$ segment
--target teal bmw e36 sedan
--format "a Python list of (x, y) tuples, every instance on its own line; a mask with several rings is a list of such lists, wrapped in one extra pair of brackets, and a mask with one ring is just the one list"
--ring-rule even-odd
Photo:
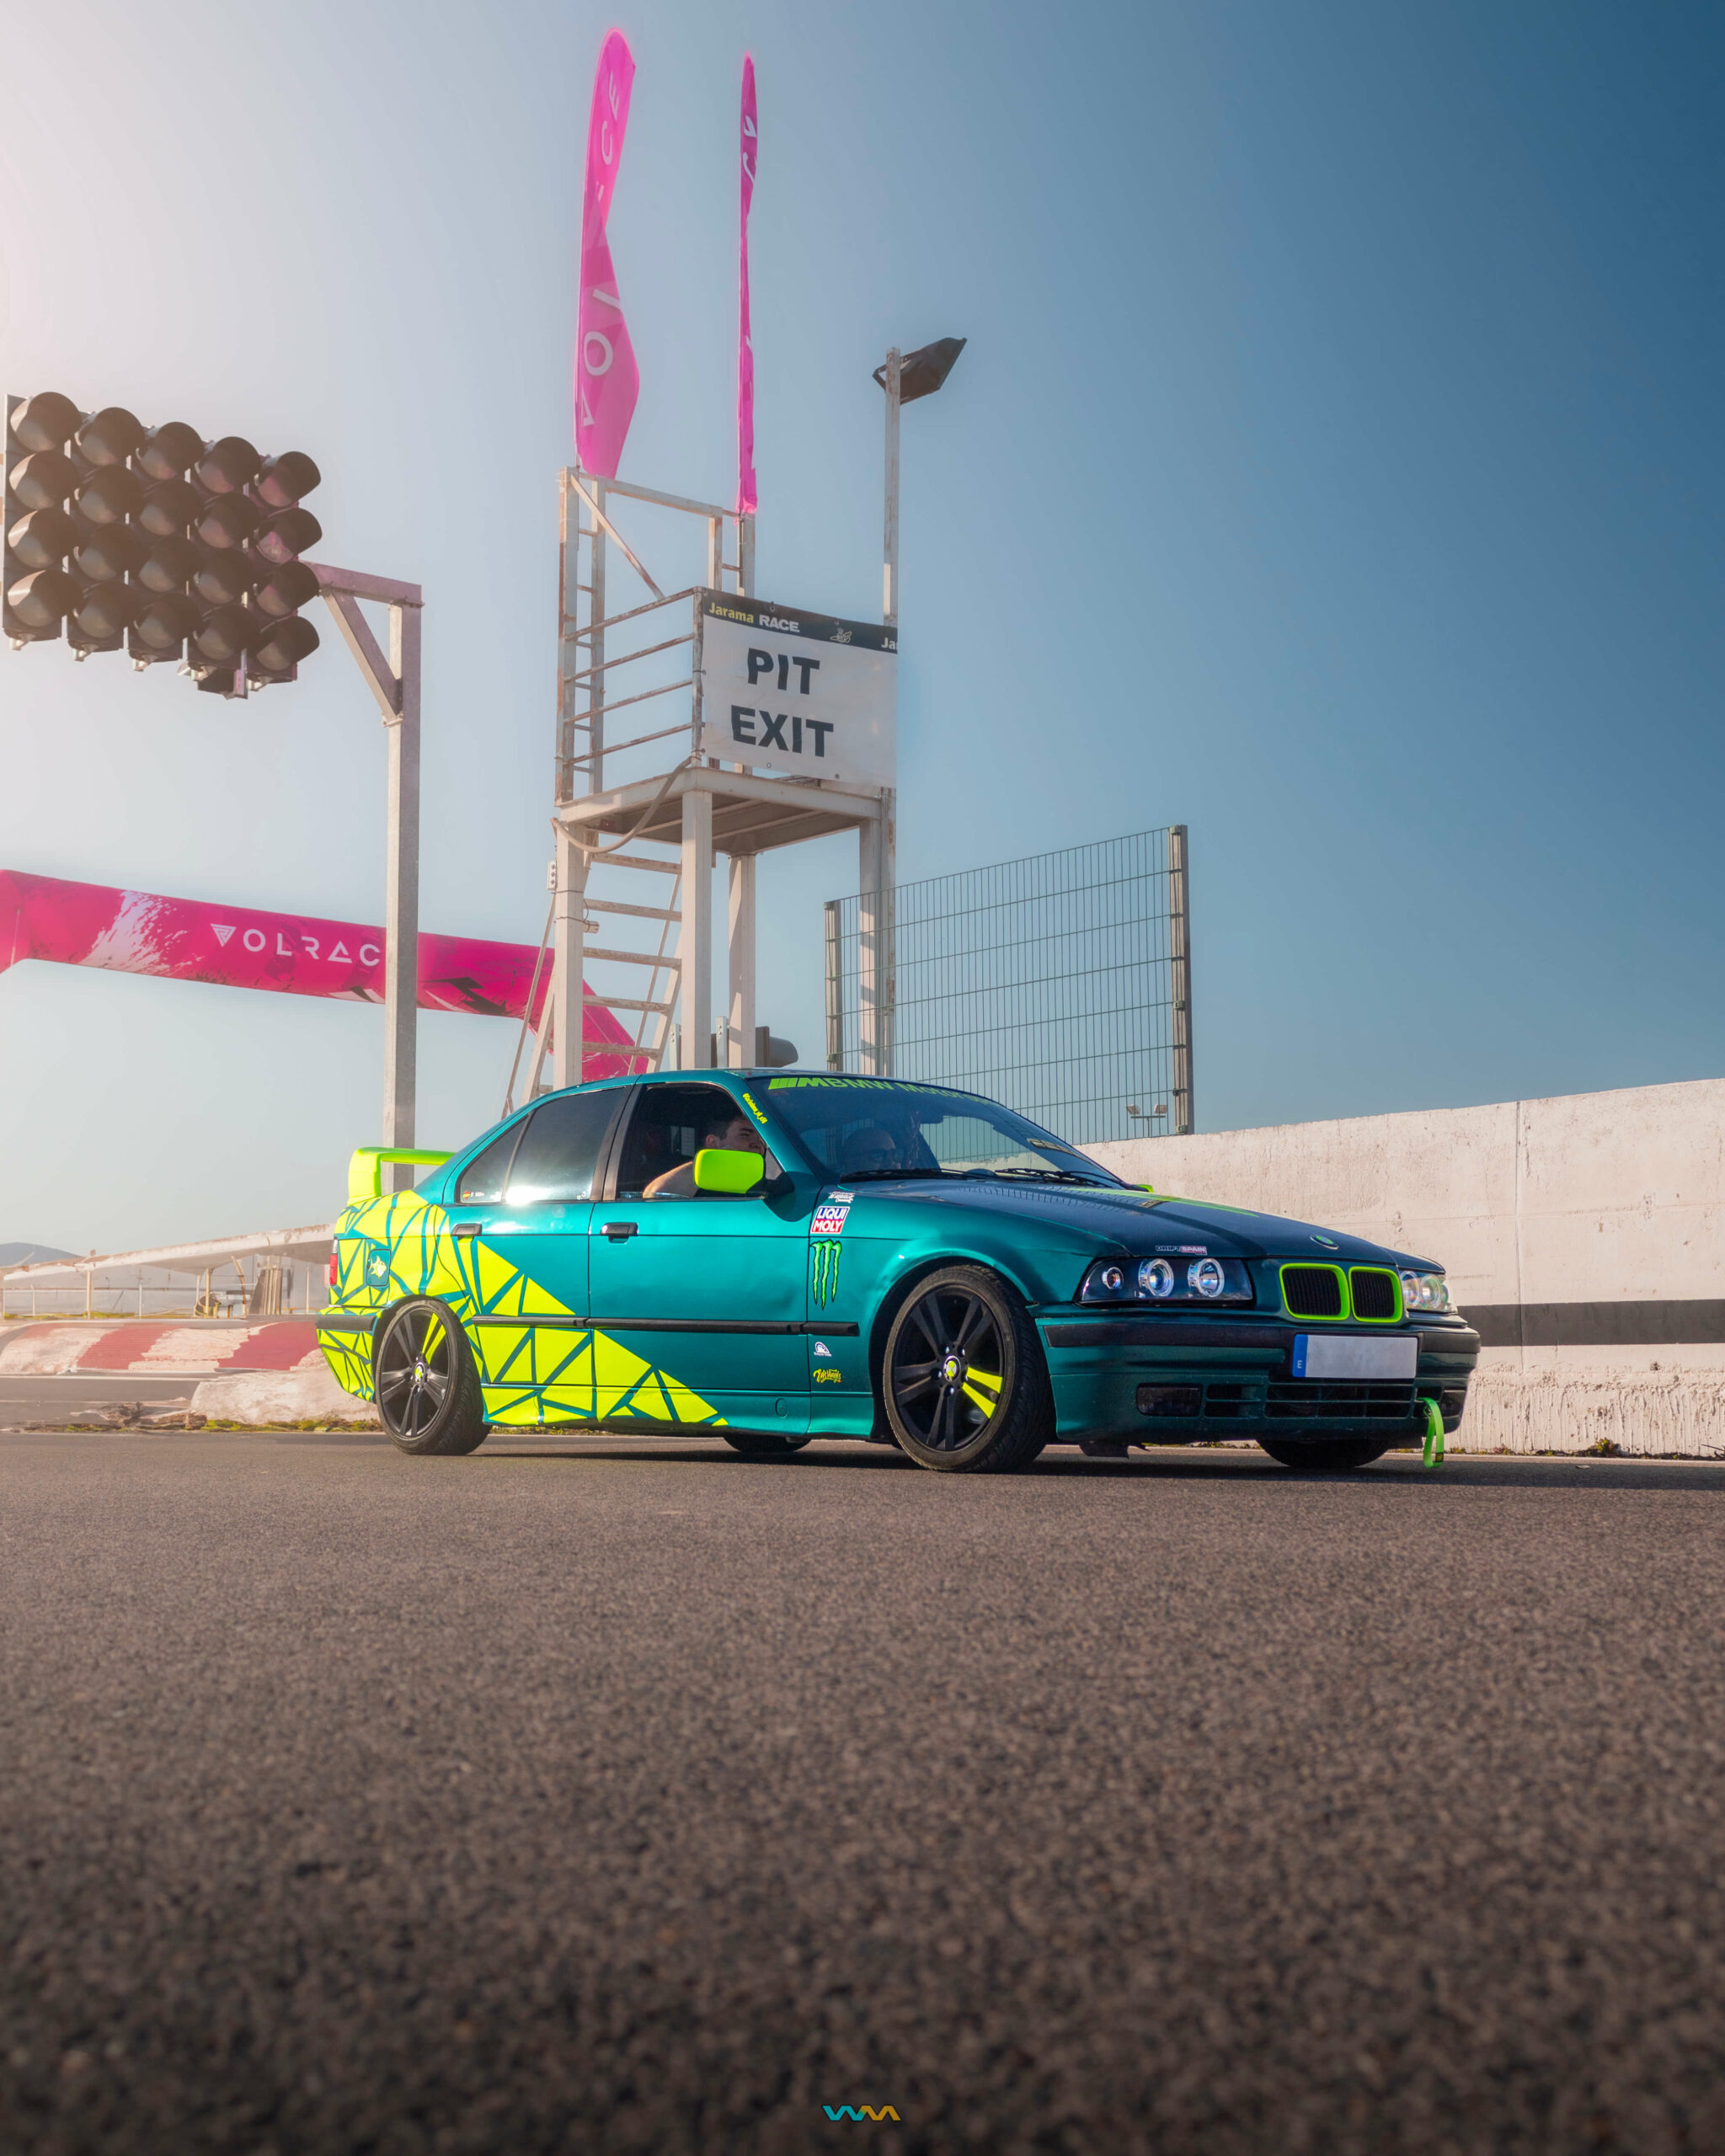
[[(983, 1096), (943, 1086), (862, 1075), (718, 1070), (611, 1080), (544, 1096), (455, 1154), (356, 1153), (318, 1338), (338, 1381), (376, 1407), (397, 1447), (413, 1454), (469, 1453), (495, 1428), (589, 1427), (644, 1433), (709, 1430), (742, 1453), (790, 1454), (816, 1438), (875, 1439), (936, 1471), (1007, 1470), (1058, 1443), (1108, 1456), (1139, 1444), (1248, 1437), (1290, 1468), (1353, 1468), (1456, 1427), (1479, 1347), (1434, 1263), (1312, 1225), (1126, 1184), (1064, 1140)], [(382, 1171), (392, 1158), (430, 1165), (417, 1189), (385, 1193)]]

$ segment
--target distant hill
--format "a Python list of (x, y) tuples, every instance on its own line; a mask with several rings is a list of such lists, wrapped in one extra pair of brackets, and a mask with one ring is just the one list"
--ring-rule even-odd
[(71, 1258), (78, 1255), (51, 1246), (16, 1241), (0, 1244), (0, 1266), (13, 1267), (36, 1262), (45, 1262)]

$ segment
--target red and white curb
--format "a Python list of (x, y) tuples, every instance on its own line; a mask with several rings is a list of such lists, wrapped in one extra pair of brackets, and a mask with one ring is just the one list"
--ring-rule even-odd
[(108, 1321), (58, 1321), (7, 1326), (0, 1333), (0, 1375), (39, 1375), (87, 1373), (131, 1373), (142, 1375), (212, 1374), (244, 1371), (285, 1372), (323, 1365), (313, 1319), (284, 1317), (243, 1322)]
[(315, 1321), (305, 1316), (248, 1321), (58, 1321), (30, 1323), (0, 1331), (0, 1376), (68, 1376), (93, 1374), (200, 1379), (191, 1395), (190, 1411), (213, 1420), (264, 1425), (323, 1421), (376, 1423), (376, 1410), (339, 1387), (317, 1345)]

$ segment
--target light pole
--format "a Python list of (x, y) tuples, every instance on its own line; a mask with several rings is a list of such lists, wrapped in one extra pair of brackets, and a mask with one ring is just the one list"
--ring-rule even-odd
[[(859, 1001), (861, 1059), (866, 1070), (879, 1075), (889, 1075), (893, 1061), (892, 1024), (895, 998), (895, 937), (891, 901), (895, 879), (895, 798), (889, 793), (879, 821), (859, 830)], [(883, 622), (896, 628), (900, 609), (899, 568), (900, 420), (901, 405), (940, 389), (968, 340), (948, 337), (904, 355), (894, 346), (873, 376), (885, 392)]]
[[(421, 586), (318, 563), (310, 563), (318, 587), (379, 707), (387, 748), (385, 923), (385, 1036), (382, 1140), (386, 1149), (412, 1149), (415, 1142), (417, 990), (419, 848)], [(359, 606), (360, 599), (380, 604), (389, 609), (390, 648), (384, 654)], [(386, 1172), (386, 1187), (410, 1187), (412, 1167), (391, 1166)]]
[(896, 625), (899, 611), (900, 414), (901, 404), (932, 393), (941, 388), (968, 339), (947, 337), (905, 355), (892, 347), (873, 376), (886, 392), (885, 435), (885, 499), (884, 551), (883, 619), (887, 625)]

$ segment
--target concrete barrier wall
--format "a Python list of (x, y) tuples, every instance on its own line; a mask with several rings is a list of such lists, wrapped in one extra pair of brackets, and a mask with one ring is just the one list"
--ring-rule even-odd
[(1162, 1190), (1263, 1209), (1343, 1229), (1443, 1265), (1455, 1297), (1487, 1343), (1461, 1441), (1519, 1449), (1578, 1449), (1604, 1437), (1625, 1449), (1693, 1454), (1725, 1449), (1725, 1081), (1706, 1081), (1595, 1094), (1097, 1145), (1087, 1150), (1116, 1172)]

